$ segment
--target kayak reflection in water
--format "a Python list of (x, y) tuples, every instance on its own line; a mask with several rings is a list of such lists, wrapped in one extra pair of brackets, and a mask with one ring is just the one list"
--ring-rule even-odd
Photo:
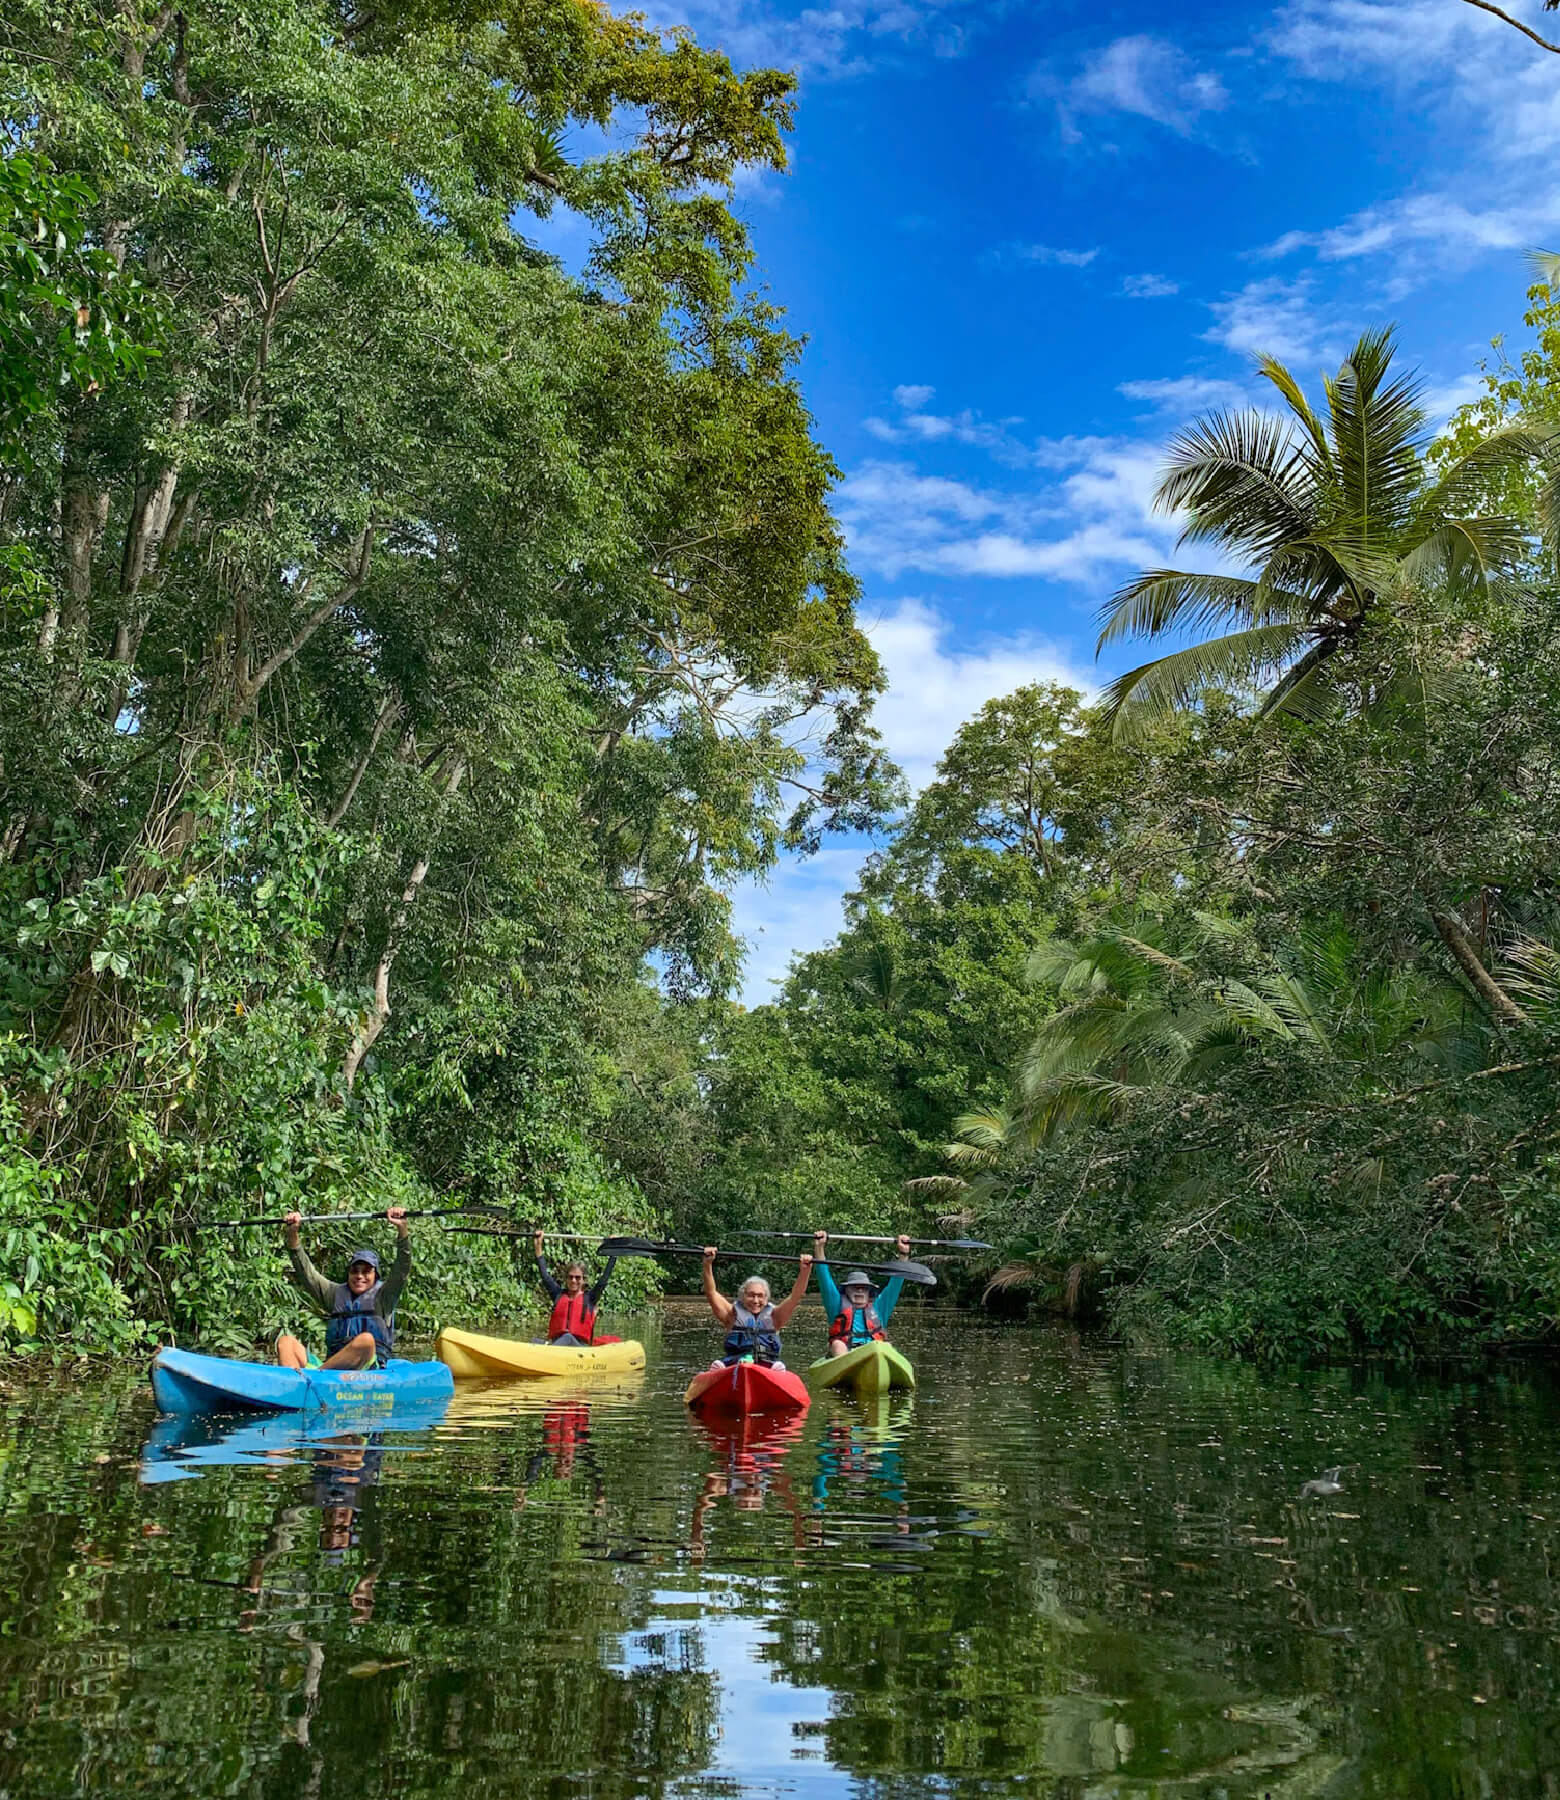
[(595, 1334), (596, 1314), (615, 1267), (616, 1257), (609, 1256), (605, 1269), (594, 1285), (587, 1287), (587, 1271), (582, 1263), (575, 1261), (566, 1266), (562, 1286), (551, 1274), (543, 1255), (544, 1233), (537, 1229), (533, 1242), (535, 1262), (541, 1282), (553, 1305), (547, 1329), (547, 1341), (557, 1345), (582, 1347), (620, 1343), (620, 1337)]
[[(829, 1324), (828, 1354), (835, 1358), (870, 1341), (887, 1341), (886, 1326), (904, 1288), (903, 1277), (893, 1275), (874, 1299), (873, 1285), (864, 1271), (852, 1270), (838, 1287), (826, 1259), (827, 1230), (814, 1233), (815, 1254), (820, 1290)], [(896, 1238), (896, 1253), (900, 1259), (908, 1259), (912, 1241), (902, 1233)]]
[[(368, 1247), (352, 1252), (345, 1282), (333, 1283), (322, 1276), (299, 1244), (300, 1215), (294, 1210), (285, 1214), (284, 1239), (289, 1255), (291, 1281), (326, 1321), (326, 1370), (363, 1370), (390, 1356), (393, 1347), (395, 1307), (411, 1271), (410, 1232), (404, 1210), (393, 1206), (385, 1214), (398, 1233), (397, 1257), (388, 1278), (381, 1275), (379, 1255)], [(311, 1366), (309, 1353), (297, 1337), (285, 1332), (277, 1340), (277, 1359), (282, 1365), (299, 1371)]]
[(781, 1333), (803, 1298), (810, 1279), (814, 1259), (808, 1254), (801, 1255), (798, 1275), (787, 1298), (773, 1303), (769, 1283), (762, 1276), (752, 1275), (742, 1283), (735, 1302), (726, 1299), (716, 1288), (712, 1266), (718, 1250), (711, 1245), (703, 1247), (702, 1281), (704, 1295), (717, 1319), (728, 1330), (722, 1355), (711, 1367), (728, 1366), (739, 1361), (752, 1361), (783, 1370)]
[(778, 1498), (791, 1521), (793, 1546), (799, 1550), (818, 1537), (810, 1528), (789, 1474), (780, 1465), (785, 1455), (799, 1441), (804, 1426), (798, 1416), (767, 1414), (720, 1422), (701, 1420), (700, 1424), (725, 1466), (706, 1475), (694, 1505), (689, 1542), (690, 1556), (701, 1561), (706, 1553), (706, 1518), (721, 1498), (729, 1499), (737, 1512), (761, 1513), (771, 1492)]

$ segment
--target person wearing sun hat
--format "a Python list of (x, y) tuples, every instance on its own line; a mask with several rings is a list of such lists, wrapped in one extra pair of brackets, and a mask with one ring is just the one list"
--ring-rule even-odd
[[(887, 1340), (886, 1327), (904, 1286), (902, 1276), (893, 1276), (876, 1295), (866, 1271), (852, 1269), (838, 1286), (826, 1258), (828, 1232), (820, 1230), (814, 1233), (814, 1260), (829, 1327), (828, 1355), (838, 1357), (872, 1340)], [(901, 1234), (896, 1240), (897, 1256), (908, 1259), (911, 1247), (909, 1236)]]
[[(326, 1357), (322, 1367), (337, 1370), (361, 1370), (389, 1357), (394, 1345), (394, 1310), (411, 1272), (410, 1231), (403, 1208), (391, 1207), (385, 1218), (396, 1227), (398, 1241), (396, 1258), (388, 1277), (382, 1274), (380, 1257), (367, 1246), (351, 1252), (345, 1282), (335, 1283), (322, 1276), (299, 1244), (300, 1215), (293, 1210), (284, 1217), (284, 1239), (290, 1259), (290, 1278), (312, 1307), (326, 1319)], [(277, 1340), (277, 1359), (283, 1366), (301, 1370), (311, 1365), (309, 1353), (297, 1337), (285, 1332)]]

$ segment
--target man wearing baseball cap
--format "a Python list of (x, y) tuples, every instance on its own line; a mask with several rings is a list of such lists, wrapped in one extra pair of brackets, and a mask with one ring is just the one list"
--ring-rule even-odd
[[(389, 1276), (382, 1276), (379, 1255), (369, 1247), (352, 1251), (345, 1281), (337, 1284), (323, 1277), (299, 1245), (300, 1214), (293, 1210), (284, 1217), (284, 1239), (289, 1255), (291, 1280), (314, 1308), (326, 1318), (326, 1369), (363, 1370), (390, 1356), (393, 1347), (395, 1307), (411, 1271), (410, 1232), (403, 1208), (388, 1208), (385, 1218), (395, 1226), (398, 1242), (396, 1258)], [(285, 1332), (277, 1340), (277, 1360), (285, 1366), (300, 1370), (310, 1366), (310, 1355), (299, 1339)]]

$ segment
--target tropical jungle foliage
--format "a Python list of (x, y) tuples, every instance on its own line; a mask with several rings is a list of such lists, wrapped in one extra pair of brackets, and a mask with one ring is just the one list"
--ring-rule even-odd
[(1279, 1355), (1529, 1344), (1551, 1340), (1560, 1289), (1559, 1114), (1553, 1096), (1560, 1059), (1560, 802), (1555, 670), (1560, 633), (1550, 522), (1560, 305), (1545, 285), (1532, 290), (1533, 350), (1488, 372), (1487, 393), (1434, 442), (1389, 334), (1367, 334), (1314, 403), (1288, 369), (1267, 360), (1275, 412), (1205, 419), (1174, 445), (1159, 499), (1246, 577), (1149, 571), (1105, 604), (1103, 632), (1184, 640), (1113, 684), (1096, 707), (1063, 690), (1032, 688), (990, 705), (961, 730), (933, 782), (865, 872), (840, 942), (799, 962), (779, 1004), (741, 1023), (739, 1038), (769, 1046), (718, 1068), (710, 1089), (722, 1146), (705, 1192), (735, 1213), (752, 1209), (761, 1184), (738, 1150), (745, 1129), (782, 1147), (771, 1199), (908, 1183), (901, 1201), (1003, 1246), (979, 1277), (989, 1304), (1039, 1303), (1149, 1337)]
[[(126, 1348), (166, 1325), (241, 1343), (289, 1312), (269, 1241), (201, 1231), (203, 1220), (456, 1197), (560, 1225), (648, 1219), (647, 1200), (601, 1148), (620, 1087), (612, 1045), (643, 1000), (647, 956), (673, 995), (723, 991), (737, 966), (725, 887), (838, 822), (871, 820), (892, 787), (865, 719), (878, 678), (827, 501), (835, 470), (816, 443), (792, 372), (798, 344), (746, 284), (750, 247), (726, 200), (741, 169), (784, 166), (791, 79), (752, 71), (585, 0), (378, 6), (21, 0), (0, 26), (5, 142), (0, 210), (3, 616), (0, 622), (0, 1130), (0, 1340)], [(408, 1322), (514, 1304), (507, 1247), (427, 1232)], [(543, 219), (574, 214), (594, 247), (578, 277), (537, 246)], [(827, 749), (806, 763), (795, 742), (802, 719)]]

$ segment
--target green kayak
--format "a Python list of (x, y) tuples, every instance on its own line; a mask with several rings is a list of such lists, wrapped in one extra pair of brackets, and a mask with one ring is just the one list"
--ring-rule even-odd
[(839, 1357), (824, 1357), (812, 1363), (808, 1370), (808, 1382), (815, 1387), (849, 1386), (861, 1397), (872, 1398), (896, 1388), (913, 1389), (916, 1384), (912, 1364), (888, 1342), (871, 1341)]

